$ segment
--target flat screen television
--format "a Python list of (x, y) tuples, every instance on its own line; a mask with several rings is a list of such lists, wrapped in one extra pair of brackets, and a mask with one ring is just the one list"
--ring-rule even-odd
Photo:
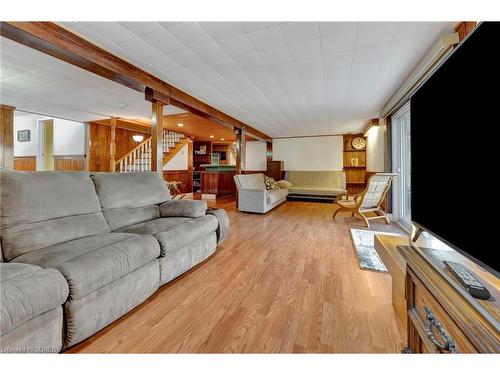
[(499, 162), (500, 148), (500, 22), (484, 22), (477, 27), (411, 97), (411, 214), (413, 225), (428, 232), (499, 277), (500, 271), (500, 181), (500, 166)]

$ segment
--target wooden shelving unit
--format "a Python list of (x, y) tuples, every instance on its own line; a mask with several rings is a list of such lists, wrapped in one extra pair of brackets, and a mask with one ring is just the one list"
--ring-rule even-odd
[[(356, 194), (364, 190), (366, 186), (366, 148), (362, 150), (357, 150), (352, 147), (352, 140), (357, 137), (362, 137), (366, 139), (362, 134), (345, 134), (343, 137), (343, 168), (346, 175), (346, 181), (347, 189), (349, 194)], [(357, 163), (353, 161), (357, 159)]]

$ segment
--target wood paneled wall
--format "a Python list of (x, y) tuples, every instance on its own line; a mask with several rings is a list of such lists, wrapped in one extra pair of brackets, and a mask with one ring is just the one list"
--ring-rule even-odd
[(84, 171), (84, 155), (54, 155), (54, 171)]
[(10, 168), (14, 168), (14, 156), (13, 152), (14, 134), (13, 128), (14, 126), (14, 107), (2, 104), (0, 104), (0, 167)]
[(14, 157), (14, 170), (21, 171), (36, 171), (36, 156), (25, 156), (21, 157)]
[(186, 170), (171, 170), (167, 171), (163, 170), (163, 177), (165, 181), (181, 181), (184, 185), (181, 190), (181, 193), (191, 193), (193, 190), (193, 176), (192, 171)]
[[(90, 140), (89, 155), (89, 171), (108, 172), (109, 170), (110, 154), (111, 128), (108, 126), (95, 123), (90, 123), (89, 136)], [(144, 136), (144, 140), (151, 135), (148, 134), (119, 128), (116, 128), (115, 132), (116, 152), (116, 160), (118, 160), (132, 150), (138, 144), (133, 140), (132, 136), (136, 134), (140, 134)]]

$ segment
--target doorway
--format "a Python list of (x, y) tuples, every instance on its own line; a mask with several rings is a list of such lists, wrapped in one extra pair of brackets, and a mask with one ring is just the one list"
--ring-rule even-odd
[(54, 145), (54, 127), (52, 119), (46, 119), (44, 120), (38, 120), (39, 137), (40, 141), (39, 148), (39, 153), (37, 170), (46, 171), (54, 171), (54, 155), (53, 151)]

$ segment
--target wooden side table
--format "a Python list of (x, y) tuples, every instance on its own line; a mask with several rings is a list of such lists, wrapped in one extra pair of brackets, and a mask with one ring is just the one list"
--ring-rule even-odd
[(407, 236), (385, 234), (375, 233), (374, 245), (375, 249), (386, 266), (392, 279), (392, 303), (406, 331), (407, 325), (407, 303), (405, 293), (406, 263), (404, 259), (397, 249), (398, 245), (409, 245), (409, 240)]

